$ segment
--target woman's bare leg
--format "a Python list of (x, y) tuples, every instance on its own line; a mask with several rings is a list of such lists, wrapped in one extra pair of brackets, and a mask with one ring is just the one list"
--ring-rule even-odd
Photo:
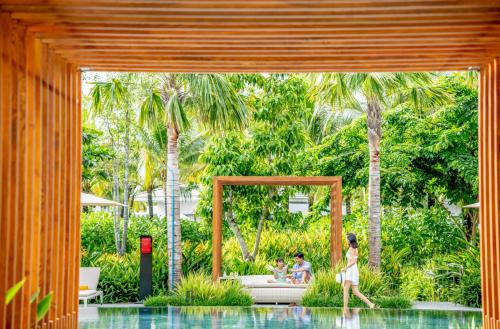
[(348, 309), (349, 295), (349, 290), (351, 286), (351, 281), (344, 281), (343, 299), (344, 305), (344, 310), (346, 310)]
[(360, 292), (357, 285), (352, 285), (352, 290), (354, 295), (355, 295), (359, 298), (371, 308), (373, 308), (374, 304), (365, 296)]

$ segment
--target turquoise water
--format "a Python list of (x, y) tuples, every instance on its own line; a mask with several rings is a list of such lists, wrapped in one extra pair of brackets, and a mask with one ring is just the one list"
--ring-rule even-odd
[(347, 316), (342, 316), (342, 309), (328, 308), (277, 307), (252, 307), (248, 308), (228, 307), (179, 307), (157, 308), (100, 308), (90, 307), (86, 309), (80, 309), (79, 322), (79, 328), (86, 329), (109, 328), (136, 328), (145, 329), (174, 328), (202, 328), (225, 329), (234, 328), (238, 329), (253, 328), (283, 328), (292, 329), (296, 328), (361, 329), (382, 328), (393, 329), (406, 328), (425, 329), (429, 328), (452, 329), (464, 328), (476, 329), (481, 327), (481, 312), (456, 312), (407, 310), (403, 311), (393, 310), (381, 310), (351, 309)]

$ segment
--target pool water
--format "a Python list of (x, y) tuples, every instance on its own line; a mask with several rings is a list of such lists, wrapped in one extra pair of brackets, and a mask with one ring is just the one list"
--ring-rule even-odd
[(408, 328), (417, 329), (422, 328), (477, 329), (481, 327), (481, 312), (459, 312), (408, 310), (383, 310), (351, 309), (349, 314), (343, 315), (342, 310), (335, 308), (274, 307), (184, 307), (142, 308), (90, 307), (85, 309), (80, 309), (79, 322), (79, 328), (85, 329), (110, 328), (136, 328), (145, 329), (174, 328), (203, 328), (224, 329), (235, 328), (239, 329), (254, 328), (324, 328), (333, 329), (340, 328), (351, 329), (384, 328), (391, 329)]

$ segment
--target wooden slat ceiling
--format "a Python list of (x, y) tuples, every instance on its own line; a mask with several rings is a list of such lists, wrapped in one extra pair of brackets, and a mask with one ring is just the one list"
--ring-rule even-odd
[(192, 72), (263, 72), (349, 71), (465, 70), (471, 67), (478, 67), (500, 53), (500, 0), (440, 0), (401, 1), (391, 0), (378, 1), (360, 0), (148, 0), (0, 0), (0, 10), (9, 12), (64, 58), (86, 69), (109, 70)]

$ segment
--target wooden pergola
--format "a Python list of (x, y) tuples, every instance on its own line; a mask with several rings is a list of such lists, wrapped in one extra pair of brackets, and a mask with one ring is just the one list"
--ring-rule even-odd
[[(35, 322), (35, 303), (30, 305), (30, 297), (40, 289), (40, 297), (54, 291), (53, 307), (41, 324), (45, 327), (76, 328), (80, 233), (81, 97), (81, 70), (191, 72), (218, 72), (427, 71), (480, 70), (479, 154), (482, 300), (484, 328), (500, 328), (500, 189), (498, 169), (500, 165), (500, 78), (498, 58), (500, 54), (500, 1), (494, 0), (227, 0), (0, 0), (0, 48), (2, 56), (0, 66), (0, 155), (0, 327), (24, 328)], [(26, 282), (18, 296), (6, 307), (4, 301), (5, 291), (24, 277)]]
[(246, 185), (281, 186), (320, 186), (322, 185), (330, 187), (330, 263), (332, 267), (341, 259), (342, 255), (342, 178), (337, 176), (323, 177), (307, 177), (285, 176), (215, 176), (213, 179), (213, 209), (212, 232), (212, 277), (213, 281), (217, 281), (221, 275), (222, 257), (222, 234), (223, 212), (223, 187), (226, 185)]

